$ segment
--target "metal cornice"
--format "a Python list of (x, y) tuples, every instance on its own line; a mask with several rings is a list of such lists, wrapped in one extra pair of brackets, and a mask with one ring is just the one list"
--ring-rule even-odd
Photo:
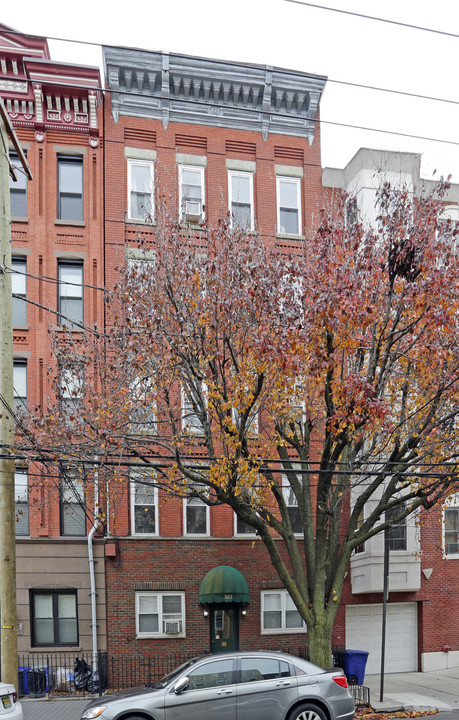
[(103, 52), (107, 83), (112, 92), (112, 113), (116, 122), (120, 114), (161, 120), (166, 129), (169, 122), (191, 123), (250, 130), (261, 132), (264, 139), (271, 133), (307, 137), (311, 145), (314, 138), (316, 117), (321, 96), (326, 81), (325, 77), (267, 66), (219, 61), (196, 57), (123, 48), (104, 47)]

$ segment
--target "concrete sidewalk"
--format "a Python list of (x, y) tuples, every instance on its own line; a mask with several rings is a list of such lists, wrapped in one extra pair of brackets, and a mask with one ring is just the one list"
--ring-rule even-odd
[(31, 699), (21, 698), (20, 700), (23, 710), (24, 720), (80, 720), (83, 710), (90, 700), (89, 697), (85, 699), (49, 699), (45, 698), (41, 699)]
[(431, 710), (437, 709), (441, 711), (459, 711), (459, 666), (452, 669), (426, 673), (415, 673), (417, 672), (385, 675), (383, 702), (380, 702), (380, 675), (365, 675), (364, 685), (370, 688), (370, 699), (371, 705), (375, 711), (386, 711), (400, 709)]

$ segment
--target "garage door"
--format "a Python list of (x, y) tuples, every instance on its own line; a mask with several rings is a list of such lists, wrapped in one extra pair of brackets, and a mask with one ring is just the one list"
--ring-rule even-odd
[[(417, 610), (416, 603), (387, 603), (386, 628), (385, 672), (389, 673), (417, 671)], [(366, 670), (368, 674), (380, 673), (381, 656), (382, 604), (346, 606), (346, 649), (365, 650), (369, 652)]]

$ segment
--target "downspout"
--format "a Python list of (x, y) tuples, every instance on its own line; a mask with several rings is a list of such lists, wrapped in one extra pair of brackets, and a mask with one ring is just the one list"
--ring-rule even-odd
[(97, 670), (98, 647), (97, 640), (97, 619), (96, 598), (95, 575), (93, 548), (93, 537), (99, 525), (99, 498), (98, 475), (97, 465), (94, 474), (94, 522), (88, 536), (88, 556), (90, 580), (91, 614), (92, 642), (92, 667), (93, 671)]

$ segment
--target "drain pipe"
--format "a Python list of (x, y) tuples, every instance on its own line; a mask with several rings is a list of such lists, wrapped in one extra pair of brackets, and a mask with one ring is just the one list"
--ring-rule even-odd
[(97, 618), (96, 599), (95, 576), (93, 545), (93, 537), (99, 524), (98, 516), (99, 514), (99, 498), (98, 475), (97, 465), (94, 474), (94, 522), (88, 536), (88, 556), (90, 580), (91, 614), (92, 642), (92, 665), (93, 671), (97, 670), (98, 647), (97, 640)]

